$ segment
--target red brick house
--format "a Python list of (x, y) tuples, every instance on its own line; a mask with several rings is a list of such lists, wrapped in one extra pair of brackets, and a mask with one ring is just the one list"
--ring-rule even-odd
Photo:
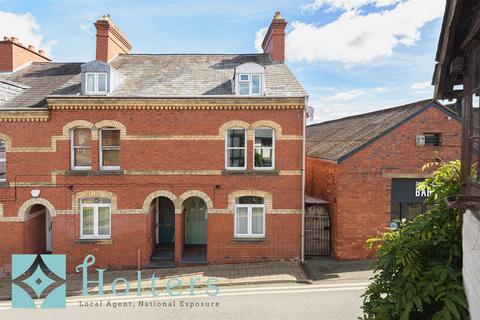
[(461, 126), (452, 110), (434, 101), (419, 101), (411, 104), (308, 126), (306, 136), (306, 194), (329, 202), (331, 224), (332, 254), (336, 259), (363, 259), (369, 256), (364, 242), (387, 228), (392, 220), (404, 218), (412, 218), (427, 209), (423, 203), (427, 194), (416, 188), (416, 183), (422, 180), (429, 175), (429, 171), (422, 171), (422, 166), (436, 161), (437, 156), (445, 160), (459, 159), (460, 147)]
[(110, 269), (176, 265), (191, 263), (228, 263), (296, 259), (302, 257), (303, 159), (303, 140), (307, 94), (284, 63), (285, 22), (277, 12), (264, 39), (262, 54), (130, 54), (131, 45), (124, 34), (106, 17), (96, 22), (97, 33), (96, 60), (85, 63), (59, 63), (50, 61), (43, 52), (21, 45), (16, 38), (4, 38), (0, 45), (0, 265), (8, 271), (11, 253), (66, 253), (69, 272), (89, 254), (96, 255), (96, 265)]

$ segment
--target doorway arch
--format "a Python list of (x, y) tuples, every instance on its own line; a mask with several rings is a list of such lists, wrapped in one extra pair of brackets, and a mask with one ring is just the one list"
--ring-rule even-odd
[(203, 198), (196, 196), (191, 196), (184, 200), (183, 204), (184, 220), (184, 243), (182, 263), (207, 263), (207, 249), (208, 227), (208, 205)]

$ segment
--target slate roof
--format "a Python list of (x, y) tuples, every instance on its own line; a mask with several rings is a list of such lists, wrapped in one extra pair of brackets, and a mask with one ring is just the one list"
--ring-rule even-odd
[[(111, 62), (111, 66), (127, 78), (114, 92), (108, 96), (122, 97), (159, 97), (233, 96), (231, 82), (235, 67), (246, 62), (255, 62), (265, 67), (265, 97), (298, 97), (308, 95), (304, 89), (285, 64), (277, 64), (272, 62), (268, 54), (151, 54), (121, 54)], [(45, 97), (55, 95), (75, 96), (81, 92), (80, 81), (80, 63), (65, 63), (37, 62), (12, 74), (0, 74), (0, 81), (4, 80), (16, 82), (31, 87), (23, 93), (0, 107), (5, 108), (20, 108), (45, 107)]]
[(372, 142), (396, 128), (430, 107), (436, 107), (456, 119), (456, 115), (449, 109), (437, 102), (430, 100), (424, 100), (405, 105), (340, 119), (307, 126), (306, 133), (306, 156), (341, 162)]

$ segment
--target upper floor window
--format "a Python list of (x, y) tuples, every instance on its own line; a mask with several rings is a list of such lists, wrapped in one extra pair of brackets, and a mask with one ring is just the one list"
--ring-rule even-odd
[(85, 75), (85, 93), (88, 94), (106, 94), (107, 92), (107, 73), (103, 72), (86, 72)]
[(74, 128), (71, 132), (71, 168), (74, 170), (90, 170), (92, 165), (91, 150), (91, 130), (88, 128)]
[(113, 128), (102, 128), (100, 132), (100, 170), (120, 170), (120, 130)]
[(246, 169), (246, 129), (242, 128), (233, 128), (226, 131), (226, 168), (229, 169), (239, 170)]
[(234, 232), (235, 237), (265, 237), (265, 209), (264, 198), (253, 196), (244, 196), (236, 199), (235, 209)]
[(240, 73), (238, 82), (239, 84), (239, 95), (260, 95), (261, 93), (261, 75), (259, 74), (241, 74)]
[(111, 203), (110, 199), (102, 198), (86, 198), (80, 200), (80, 224), (81, 228), (80, 233), (81, 238), (110, 238), (111, 232)]
[(251, 63), (245, 63), (236, 67), (235, 70), (235, 91), (237, 95), (250, 96), (256, 96), (263, 95), (264, 89), (264, 72), (265, 68), (259, 64), (250, 62)]
[(254, 169), (274, 169), (274, 130), (271, 128), (256, 128), (254, 131)]
[(6, 180), (6, 145), (5, 141), (1, 140), (0, 141), (0, 182), (5, 182)]

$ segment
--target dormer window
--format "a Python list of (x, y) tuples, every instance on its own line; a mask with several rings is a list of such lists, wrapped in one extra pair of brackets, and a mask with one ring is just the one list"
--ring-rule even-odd
[(254, 63), (246, 63), (239, 66), (235, 69), (235, 94), (243, 96), (259, 96), (264, 94), (264, 67), (258, 64)]
[(81, 66), (82, 76), (81, 74), (82, 88), (82, 94), (87, 95), (106, 95), (114, 91), (126, 78), (108, 64), (103, 62), (94, 60), (86, 63)]
[(106, 94), (107, 92), (107, 73), (101, 72), (103, 73), (97, 72), (86, 72), (85, 75), (85, 93), (88, 94)]

